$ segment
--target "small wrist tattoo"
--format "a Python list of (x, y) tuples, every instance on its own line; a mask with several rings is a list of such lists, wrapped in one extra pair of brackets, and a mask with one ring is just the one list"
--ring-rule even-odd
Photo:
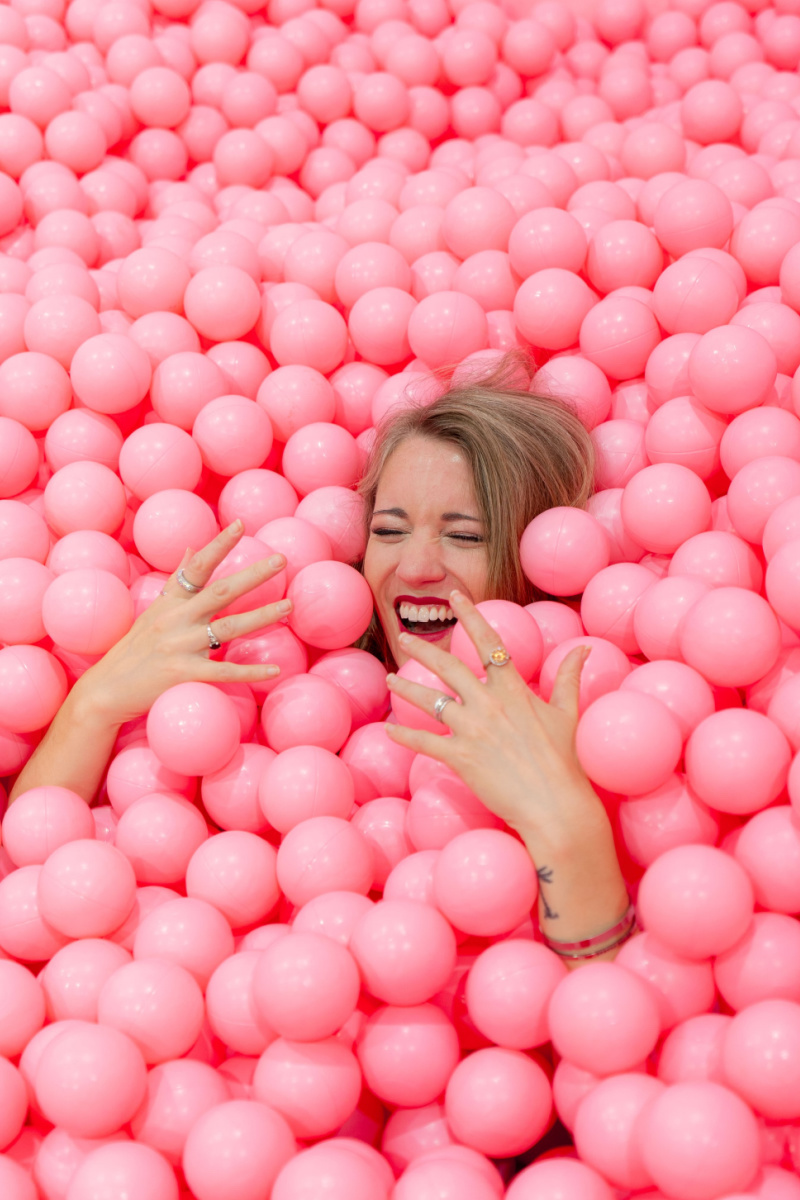
[(541, 884), (553, 884), (553, 870), (546, 866), (537, 868), (536, 873), (540, 883), (540, 897), (544, 912), (545, 919), (550, 920), (558, 920), (559, 914), (551, 909), (541, 888)]

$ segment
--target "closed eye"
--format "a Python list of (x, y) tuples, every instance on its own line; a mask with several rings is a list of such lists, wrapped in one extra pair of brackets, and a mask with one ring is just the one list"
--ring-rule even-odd
[[(462, 543), (479, 544), (483, 543), (483, 538), (477, 535), (461, 533), (449, 533), (444, 536)], [(407, 531), (400, 529), (384, 527), (372, 528), (370, 532), (373, 536), (385, 538), (402, 535)]]

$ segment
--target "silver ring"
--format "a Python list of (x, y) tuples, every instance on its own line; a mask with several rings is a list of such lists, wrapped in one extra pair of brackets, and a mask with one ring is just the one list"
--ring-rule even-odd
[(177, 572), (176, 579), (178, 583), (183, 589), (191, 594), (195, 594), (200, 592), (204, 589), (202, 586), (191, 583), (186, 577), (182, 567)]
[(221, 648), (222, 643), (217, 639), (210, 624), (206, 626), (206, 629), (210, 650), (215, 651)]
[(492, 665), (499, 667), (503, 667), (511, 661), (511, 657), (509, 653), (503, 646), (495, 648), (490, 654), (488, 662), (484, 666), (485, 669)]
[(434, 705), (434, 713), (437, 720), (443, 723), (443, 712), (447, 704), (453, 701), (454, 697), (449, 695), (443, 694), (436, 701)]

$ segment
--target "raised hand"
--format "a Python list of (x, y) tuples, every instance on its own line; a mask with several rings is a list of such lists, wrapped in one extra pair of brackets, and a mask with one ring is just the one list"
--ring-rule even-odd
[(233, 602), (276, 575), (286, 565), (283, 555), (274, 555), (206, 586), (215, 571), (242, 537), (243, 527), (239, 520), (221, 532), (213, 541), (196, 553), (188, 552), (180, 566), (187, 581), (202, 589), (194, 594), (182, 587), (175, 572), (165, 584), (164, 591), (136, 621), (130, 630), (103, 658), (83, 675), (76, 686), (116, 725), (144, 714), (164, 690), (183, 681), (223, 682), (258, 682), (278, 675), (279, 667), (268, 665), (241, 665), (212, 659), (209, 630), (220, 645), (279, 621), (291, 611), (291, 601), (284, 599), (240, 614), (215, 617)]

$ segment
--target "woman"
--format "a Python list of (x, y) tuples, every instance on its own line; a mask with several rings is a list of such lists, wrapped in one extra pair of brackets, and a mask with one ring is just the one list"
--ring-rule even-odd
[[(574, 747), (580, 674), (587, 650), (578, 647), (561, 664), (549, 704), (543, 701), (522, 681), (475, 604), (497, 596), (524, 604), (535, 597), (519, 563), (518, 546), (523, 528), (542, 510), (557, 505), (586, 503), (592, 485), (591, 441), (577, 418), (561, 403), (509, 387), (509, 370), (519, 382), (519, 362), (513, 361), (478, 384), (458, 383), (428, 405), (408, 408), (390, 417), (379, 431), (361, 484), (367, 523), (366, 549), (361, 567), (375, 598), (375, 618), (366, 640), (391, 667), (413, 658), (431, 669), (462, 702), (444, 702), (440, 693), (389, 674), (389, 689), (439, 718), (452, 731), (450, 738), (389, 724), (386, 733), (404, 746), (442, 761), (457, 773), (486, 806), (520, 835), (532, 858), (541, 882), (539, 916), (544, 937), (569, 965), (612, 955), (633, 929), (633, 918), (606, 811), (578, 763)], [(163, 690), (185, 680), (258, 682), (278, 674), (276, 667), (210, 661), (210, 638), (222, 643), (277, 622), (292, 610), (287, 599), (251, 612), (214, 620), (215, 614), (281, 569), (285, 560), (278, 555), (204, 587), (243, 532), (237, 521), (202, 551), (188, 554), (159, 597), (118, 644), (78, 681), (15, 785), (11, 798), (40, 783), (61, 784), (91, 800), (100, 784), (121, 725), (144, 713)], [(451, 627), (460, 619), (487, 667), (485, 683), (448, 652)]]

